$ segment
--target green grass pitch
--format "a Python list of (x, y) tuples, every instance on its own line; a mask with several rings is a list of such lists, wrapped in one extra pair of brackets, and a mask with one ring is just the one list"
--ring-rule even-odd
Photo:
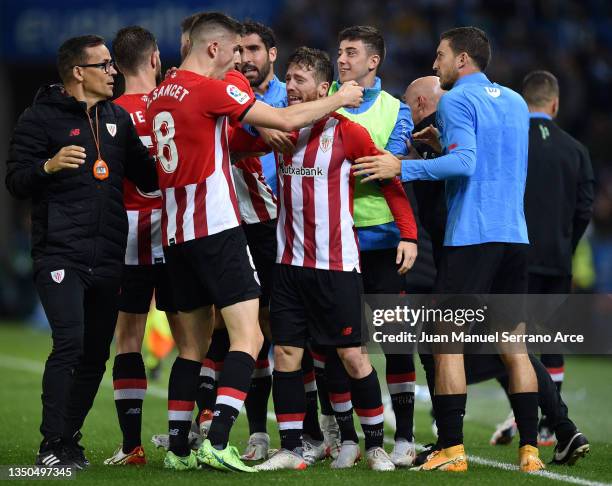
[[(471, 457), (468, 473), (454, 474), (440, 472), (424, 473), (402, 470), (389, 473), (376, 473), (368, 470), (363, 461), (352, 470), (332, 471), (327, 461), (302, 472), (283, 472), (250, 474), (228, 474), (207, 470), (179, 473), (162, 469), (163, 453), (148, 442), (152, 434), (162, 432), (167, 428), (165, 391), (169, 361), (160, 382), (150, 383), (143, 410), (143, 439), (149, 464), (140, 468), (110, 468), (102, 465), (103, 460), (111, 455), (119, 443), (120, 434), (116, 419), (110, 376), (111, 363), (83, 431), (83, 443), (92, 466), (77, 476), (78, 484), (151, 485), (204, 484), (208, 486), (242, 484), (252, 486), (281, 484), (285, 486), (308, 483), (324, 486), (358, 484), (484, 484), (555, 484), (569, 483), (586, 485), (612, 484), (612, 387), (609, 382), (612, 371), (612, 358), (574, 357), (567, 359), (563, 393), (570, 410), (570, 416), (590, 439), (592, 453), (573, 467), (548, 466), (546, 476), (526, 475), (510, 468), (517, 461), (517, 444), (493, 448), (488, 441), (496, 423), (502, 421), (508, 413), (509, 405), (497, 383), (491, 382), (470, 387), (464, 428), (466, 450)], [(51, 344), (49, 335), (11, 324), (0, 324), (0, 464), (32, 464), (40, 439), (38, 430), (41, 413), (40, 401), (42, 368)], [(433, 441), (429, 418), (429, 404), (418, 402), (416, 408), (416, 440), (421, 443)], [(242, 450), (248, 438), (248, 429), (243, 413), (232, 431), (231, 442)], [(278, 445), (278, 435), (274, 421), (268, 424), (274, 447)], [(552, 448), (541, 448), (541, 454), (547, 462), (552, 456)], [(424, 384), (424, 375), (417, 360), (417, 383)], [(374, 361), (382, 376), (384, 369), (379, 356)], [(392, 431), (387, 430), (387, 438), (392, 440)], [(386, 447), (389, 452), (392, 446), (389, 442)]]

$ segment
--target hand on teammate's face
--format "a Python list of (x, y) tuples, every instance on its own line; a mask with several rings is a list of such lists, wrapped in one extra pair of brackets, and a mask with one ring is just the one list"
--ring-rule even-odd
[(348, 81), (344, 82), (338, 91), (338, 94), (343, 98), (343, 107), (350, 107), (354, 108), (359, 106), (363, 101), (363, 95), (364, 89), (358, 85), (355, 81)]

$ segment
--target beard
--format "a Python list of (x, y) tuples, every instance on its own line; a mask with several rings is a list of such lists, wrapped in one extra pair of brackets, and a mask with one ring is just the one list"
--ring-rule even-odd
[(248, 64), (242, 67), (242, 73), (245, 74), (244, 69), (246, 67), (255, 67), (258, 73), (257, 77), (249, 81), (251, 87), (259, 87), (268, 76), (271, 70), (272, 63), (270, 61), (266, 61), (262, 68), (260, 69), (255, 66), (251, 64)]
[(451, 73), (450, 72), (448, 76), (439, 76), (440, 78), (440, 87), (441, 89), (446, 91), (451, 90), (458, 79), (459, 75), (458, 76), (458, 71), (455, 70), (455, 71)]

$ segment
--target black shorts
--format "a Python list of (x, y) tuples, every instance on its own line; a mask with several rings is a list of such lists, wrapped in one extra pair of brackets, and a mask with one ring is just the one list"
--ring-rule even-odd
[[(469, 298), (456, 295), (441, 303), (441, 307), (452, 309), (476, 309), (487, 305), (488, 325), (491, 329), (512, 331), (519, 322), (523, 322), (526, 318), (525, 295), (528, 289), (528, 244), (485, 243), (476, 245), (458, 246), (444, 246), (443, 253), (434, 291), (435, 294), (470, 294)], [(519, 294), (514, 297), (495, 296), (486, 294)]]
[(396, 263), (397, 248), (390, 248), (388, 249), (361, 251), (360, 256), (361, 268), (363, 279), (364, 294), (397, 294), (405, 292), (406, 288), (405, 278), (397, 272), (399, 267)]
[(361, 297), (363, 290), (361, 275), (356, 271), (349, 272), (314, 269), (276, 263), (274, 270), (274, 285), (270, 305), (270, 319), (273, 344), (304, 348), (309, 337), (320, 346), (351, 347), (361, 345), (362, 306)]
[(179, 311), (190, 311), (200, 307), (214, 304), (218, 309), (256, 298), (261, 294), (256, 279), (256, 272), (250, 261), (246, 239), (244, 232), (239, 226), (216, 234), (165, 247), (164, 252), (172, 286), (176, 305)]
[(526, 294), (528, 287), (528, 244), (494, 243), (485, 243), (476, 245), (458, 246), (444, 246), (441, 262), (434, 289), (434, 293), (473, 294)]
[(276, 228), (277, 220), (273, 219), (265, 222), (250, 224), (243, 224), (243, 228), (246, 236), (247, 241), (259, 279), (261, 288), (260, 307), (267, 307), (269, 304), (272, 285), (273, 271), (276, 259), (277, 244), (276, 237)]
[(152, 297), (155, 295), (156, 308), (161, 311), (172, 312), (176, 312), (176, 307), (174, 303), (172, 288), (170, 282), (166, 264), (161, 263), (152, 265), (124, 265), (121, 283), (121, 290), (119, 298), (119, 310), (126, 313), (141, 314), (147, 314), (149, 311)]

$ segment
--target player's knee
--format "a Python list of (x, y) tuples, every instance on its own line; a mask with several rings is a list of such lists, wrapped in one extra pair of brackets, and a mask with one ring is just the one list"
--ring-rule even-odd
[(120, 312), (118, 318), (115, 333), (115, 340), (117, 353), (140, 352), (144, 336), (144, 329), (146, 325), (146, 315), (135, 314), (131, 314)]
[(368, 355), (362, 353), (360, 348), (339, 348), (338, 353), (348, 374), (352, 378), (359, 379), (368, 375), (372, 370)]
[(250, 327), (245, 333), (243, 341), (245, 346), (248, 350), (249, 354), (255, 359), (256, 359), (263, 345), (264, 338), (262, 333), (258, 325)]
[(274, 369), (278, 371), (288, 372), (300, 369), (301, 363), (301, 358), (302, 354), (300, 348), (278, 345), (274, 347)]

